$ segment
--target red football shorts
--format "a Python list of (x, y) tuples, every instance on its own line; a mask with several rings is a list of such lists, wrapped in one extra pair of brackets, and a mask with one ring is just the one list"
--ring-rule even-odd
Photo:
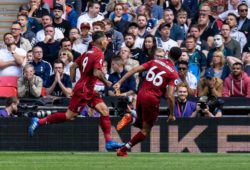
[(101, 98), (99, 93), (95, 92), (92, 93), (91, 96), (86, 97), (86, 94), (82, 92), (77, 92), (75, 93), (74, 93), (69, 103), (68, 109), (76, 113), (80, 113), (85, 106), (88, 105), (88, 106), (93, 108), (98, 104), (105, 101)]
[(160, 100), (155, 97), (155, 96), (148, 94), (143, 93), (145, 94), (141, 95), (143, 94), (138, 94), (137, 101), (136, 105), (137, 119), (135, 123), (135, 127), (136, 126), (140, 128), (142, 127), (143, 122), (145, 122), (150, 125), (153, 126), (155, 123), (159, 114), (159, 112)]

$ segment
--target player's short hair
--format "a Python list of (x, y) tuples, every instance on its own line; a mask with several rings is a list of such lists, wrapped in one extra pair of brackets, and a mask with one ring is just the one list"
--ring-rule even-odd
[(17, 97), (13, 96), (12, 96), (10, 97), (9, 97), (6, 99), (5, 106), (8, 107), (12, 104), (15, 103), (17, 103), (19, 99)]
[(96, 42), (101, 39), (107, 36), (105, 34), (103, 31), (95, 31), (97, 32), (93, 32), (92, 37), (93, 42)]
[(177, 61), (178, 61), (178, 60), (181, 56), (182, 52), (180, 48), (178, 47), (172, 47), (169, 52), (168, 56), (172, 59), (175, 61), (173, 62)]

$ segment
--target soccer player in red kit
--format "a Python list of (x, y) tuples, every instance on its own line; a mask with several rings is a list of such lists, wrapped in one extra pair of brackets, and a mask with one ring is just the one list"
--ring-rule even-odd
[(112, 140), (111, 133), (111, 124), (109, 116), (109, 112), (108, 108), (100, 96), (98, 92), (94, 91), (95, 84), (98, 79), (102, 81), (106, 85), (111, 87), (112, 83), (106, 79), (104, 73), (101, 71), (104, 60), (103, 50), (105, 50), (108, 44), (107, 38), (103, 32), (98, 31), (92, 34), (92, 49), (81, 55), (75, 62), (71, 67), (71, 77), (74, 78), (74, 74), (77, 67), (81, 72), (81, 78), (76, 84), (73, 90), (73, 94), (71, 99), (69, 103), (68, 109), (66, 113), (58, 112), (51, 115), (42, 119), (34, 118), (32, 120), (28, 130), (30, 136), (33, 136), (35, 129), (42, 125), (56, 123), (61, 123), (66, 121), (75, 119), (85, 106), (88, 105), (96, 110), (101, 114), (100, 121), (100, 125), (104, 134), (105, 139), (106, 143), (106, 150), (112, 150), (117, 149), (123, 146), (123, 144), (118, 143)]
[[(155, 55), (155, 59), (147, 62), (139, 66), (134, 68), (125, 74), (113, 87), (117, 90), (123, 82), (133, 74), (138, 72), (147, 71), (147, 74), (138, 93), (136, 106), (137, 118), (133, 117), (132, 114), (126, 114), (118, 124), (119, 129), (134, 121), (134, 126), (135, 126), (141, 129), (132, 139), (121, 148), (117, 150), (117, 156), (127, 156), (127, 151), (132, 147), (138, 143), (144, 140), (150, 133), (152, 128), (155, 123), (159, 113), (160, 99), (162, 95), (165, 95), (167, 98), (170, 114), (167, 121), (175, 121), (174, 112), (174, 93), (175, 83), (178, 78), (178, 74), (175, 69), (174, 63), (178, 60), (181, 55), (181, 49), (178, 47), (172, 47), (170, 51), (167, 59), (163, 58), (159, 58), (159, 49), (157, 49)], [(119, 128), (119, 123), (121, 124)]]

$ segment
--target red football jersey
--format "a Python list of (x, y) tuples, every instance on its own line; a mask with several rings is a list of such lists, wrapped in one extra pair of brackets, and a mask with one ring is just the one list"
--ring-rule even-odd
[(84, 53), (78, 58), (77, 58), (75, 62), (78, 64), (81, 75), (81, 77), (76, 84), (73, 91), (76, 92), (83, 92), (87, 94), (88, 96), (92, 94), (94, 91), (94, 87), (98, 78), (93, 75), (94, 69), (102, 69), (103, 62), (104, 60), (104, 56), (103, 51), (99, 48), (94, 46), (92, 49)]
[(140, 89), (140, 93), (146, 93), (160, 98), (162, 95), (166, 93), (166, 87), (169, 86), (175, 86), (178, 78), (178, 74), (171, 60), (167, 59), (158, 59), (156, 60), (152, 60), (143, 64), (142, 66), (148, 71), (145, 79)]

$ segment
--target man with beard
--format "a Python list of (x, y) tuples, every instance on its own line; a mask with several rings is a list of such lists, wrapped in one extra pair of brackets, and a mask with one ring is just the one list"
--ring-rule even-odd
[(147, 31), (147, 16), (144, 14), (140, 14), (137, 16), (138, 28), (138, 35), (139, 37), (144, 39), (146, 36), (150, 34), (151, 33)]
[(22, 74), (22, 65), (23, 65), (26, 54), (26, 53), (23, 49), (19, 48), (16, 46), (14, 36), (10, 33), (5, 33), (3, 37), (4, 42), (7, 47), (8, 48), (1, 49), (0, 52), (0, 57), (1, 55), (0, 62), (0, 76), (21, 76)]
[(244, 33), (240, 32), (238, 29), (237, 20), (237, 16), (235, 14), (231, 13), (229, 13), (226, 19), (226, 23), (230, 26), (231, 30), (231, 34), (230, 32), (231, 37), (240, 43), (241, 47), (241, 52), (243, 49), (243, 48), (247, 42), (247, 39)]
[[(42, 21), (43, 29), (37, 32), (36, 37), (36, 42), (39, 42), (44, 41), (45, 37), (45, 29), (46, 27), (51, 26), (53, 25), (53, 21), (50, 15), (45, 15), (42, 17)], [(64, 36), (61, 30), (57, 28), (55, 28), (55, 36), (53, 37), (55, 41), (56, 40), (62, 40), (60, 39), (64, 38)]]
[(64, 37), (68, 37), (69, 36), (69, 32), (71, 28), (70, 22), (62, 18), (64, 11), (63, 6), (61, 4), (57, 4), (54, 6), (53, 13), (54, 17), (53, 22), (53, 26), (56, 28), (60, 29), (64, 35)]
[(134, 34), (130, 33), (127, 33), (125, 36), (125, 43), (126, 47), (128, 47), (129, 48), (132, 55), (132, 57), (131, 58), (136, 60), (139, 61), (140, 64), (142, 61), (140, 57), (141, 57), (142, 50), (139, 48), (135, 46), (135, 38)]
[(36, 34), (28, 28), (29, 23), (28, 18), (28, 16), (24, 14), (19, 14), (17, 17), (18, 22), (20, 23), (22, 28), (21, 32), (22, 36), (23, 37), (29, 40), (30, 43), (32, 47), (35, 45), (36, 41), (35, 36), (36, 38)]
[(243, 64), (239, 62), (237, 62), (232, 65), (232, 71), (230, 75), (225, 79), (224, 83), (223, 94), (222, 92), (223, 97), (246, 97), (250, 98), (250, 78), (243, 70)]
[(6, 101), (5, 108), (0, 110), (0, 117), (5, 117), (3, 118), (10, 117), (14, 117), (14, 114), (17, 113), (18, 109), (19, 99), (16, 97), (10, 97), (6, 99)]

